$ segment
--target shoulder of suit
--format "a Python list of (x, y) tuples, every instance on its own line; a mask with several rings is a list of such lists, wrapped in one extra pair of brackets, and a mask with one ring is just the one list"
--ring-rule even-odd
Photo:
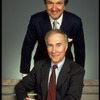
[(51, 60), (49, 59), (41, 59), (43, 60), (38, 60), (35, 64), (35, 66), (41, 66), (47, 64), (47, 63), (51, 63)]
[(80, 70), (80, 69), (84, 70), (83, 67), (74, 61), (70, 59), (66, 59), (66, 63), (68, 63), (70, 68), (70, 69), (75, 70)]
[(47, 13), (46, 11), (47, 10), (40, 12), (39, 12), (35, 14), (32, 15), (31, 18), (32, 19), (36, 20), (37, 18), (38, 20), (43, 18), (49, 15)]
[(81, 18), (77, 15), (71, 12), (65, 11), (64, 12), (64, 16), (65, 16), (70, 19), (75, 20), (81, 20)]

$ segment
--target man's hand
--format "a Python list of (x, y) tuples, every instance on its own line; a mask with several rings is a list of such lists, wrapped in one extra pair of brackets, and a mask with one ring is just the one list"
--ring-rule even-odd
[(26, 97), (24, 100), (37, 100), (35, 99), (34, 99)]

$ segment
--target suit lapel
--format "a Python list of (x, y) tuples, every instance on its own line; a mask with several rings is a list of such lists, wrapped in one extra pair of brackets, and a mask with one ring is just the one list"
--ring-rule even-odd
[(66, 28), (66, 22), (67, 18), (65, 18), (66, 15), (64, 10), (62, 22), (60, 29), (62, 29), (64, 32)]
[(68, 77), (70, 70), (69, 64), (67, 60), (68, 59), (66, 59), (64, 64), (59, 74), (57, 84), (58, 89), (64, 82)]
[(46, 11), (45, 10), (43, 17), (43, 18), (40, 23), (41, 28), (43, 32), (43, 34), (47, 33), (48, 31), (52, 29), (52, 28), (49, 17)]
[(60, 29), (63, 30), (68, 36), (70, 34), (69, 31), (68, 31), (70, 27), (69, 16), (67, 11), (65, 11), (64, 10), (62, 23)]
[(48, 88), (48, 78), (50, 66), (51, 64), (50, 63), (46, 63), (43, 67), (41, 71), (42, 75), (41, 73), (42, 76), (40, 77), (42, 77), (41, 82), (41, 87), (43, 95), (43, 97), (46, 97), (46, 95)]

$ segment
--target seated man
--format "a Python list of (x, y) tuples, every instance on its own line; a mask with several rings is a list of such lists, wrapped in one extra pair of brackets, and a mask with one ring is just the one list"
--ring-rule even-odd
[(25, 77), (15, 86), (15, 90), (16, 94), (18, 100), (34, 100), (36, 99), (32, 99), (28, 97), (27, 92), (34, 90), (35, 90), (37, 94), (37, 98), (36, 100), (79, 100), (81, 99), (83, 84), (85, 69), (84, 71), (83, 67), (76, 63), (71, 60), (67, 59), (65, 56), (66, 52), (68, 48), (68, 38), (66, 34), (60, 30), (59, 29), (55, 29), (48, 32), (45, 37), (45, 41), (47, 48), (48, 54), (50, 58), (51, 59), (45, 59), (37, 62), (31, 72)]

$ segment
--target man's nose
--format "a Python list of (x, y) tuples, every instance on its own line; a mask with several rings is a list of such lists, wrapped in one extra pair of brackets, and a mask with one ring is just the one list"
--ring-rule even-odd
[(56, 51), (56, 47), (53, 47), (52, 52), (55, 53)]
[(52, 10), (55, 11), (57, 9), (56, 4), (53, 4)]

